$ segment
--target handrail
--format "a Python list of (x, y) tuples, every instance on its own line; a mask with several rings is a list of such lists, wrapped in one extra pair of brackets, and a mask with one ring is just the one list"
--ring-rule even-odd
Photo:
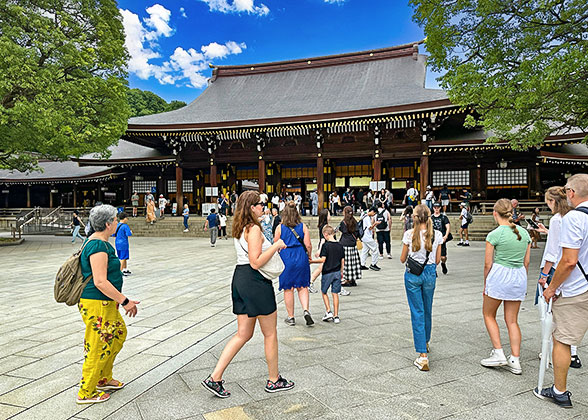
[(43, 217), (44, 218), (48, 218), (52, 216), (53, 216), (54, 213), (59, 212), (62, 210), (62, 206), (58, 206), (55, 210), (51, 211), (50, 213)]

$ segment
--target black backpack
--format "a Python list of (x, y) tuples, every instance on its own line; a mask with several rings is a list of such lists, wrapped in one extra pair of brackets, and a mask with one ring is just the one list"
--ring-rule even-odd
[(358, 224), (358, 231), (360, 241), (363, 237), (365, 232), (363, 221), (367, 216), (363, 216), (360, 220)]
[[(581, 212), (587, 215), (588, 215), (588, 207), (578, 207), (574, 209), (573, 210)], [(578, 267), (588, 282), (588, 274), (587, 274), (582, 266), (578, 260), (577, 265)]]
[(378, 221), (379, 222), (376, 227), (377, 229), (381, 230), (385, 230), (387, 227), (386, 219), (384, 213), (384, 211), (380, 212), (376, 215), (376, 221)]

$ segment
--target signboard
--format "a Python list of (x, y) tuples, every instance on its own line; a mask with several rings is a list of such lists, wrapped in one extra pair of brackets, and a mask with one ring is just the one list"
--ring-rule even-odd
[(157, 192), (156, 187), (154, 186), (152, 186), (150, 190), (151, 193), (154, 194)]
[(375, 191), (379, 191), (386, 188), (386, 181), (370, 181), (370, 190)]
[(212, 191), (212, 196), (216, 196), (220, 195), (218, 193), (218, 187), (211, 187)]
[(212, 196), (212, 188), (210, 187), (205, 187), (205, 196)]

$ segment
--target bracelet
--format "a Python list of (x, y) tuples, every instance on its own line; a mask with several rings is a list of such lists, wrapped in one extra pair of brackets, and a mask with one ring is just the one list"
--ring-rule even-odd
[(543, 277), (548, 277), (549, 275), (550, 274), (546, 274), (542, 272), (539, 274)]
[(129, 299), (127, 298), (125, 298), (125, 299), (121, 304), (123, 307), (127, 305), (129, 303)]

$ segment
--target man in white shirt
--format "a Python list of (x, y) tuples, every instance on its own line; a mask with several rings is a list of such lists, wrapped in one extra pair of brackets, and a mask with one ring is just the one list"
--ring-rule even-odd
[(280, 199), (279, 195), (277, 193), (275, 194), (274, 194), (271, 200), (272, 206), (272, 208), (278, 208), (279, 203)]
[[(376, 271), (380, 271), (380, 267), (377, 266), (379, 256), (377, 243), (374, 236), (375, 227), (377, 223), (374, 217), (377, 211), (378, 210), (373, 207), (368, 210), (367, 214), (359, 220), (363, 225), (363, 235), (361, 239), (363, 246), (360, 255), (361, 269), (365, 270), (370, 269)], [(369, 253), (371, 253), (372, 262), (368, 269), (366, 265), (366, 261)]]
[(568, 203), (576, 209), (567, 213), (562, 220), (560, 239), (560, 246), (562, 250), (562, 255), (549, 287), (544, 291), (544, 296), (547, 302), (553, 297), (553, 315), (555, 327), (553, 334), (553, 348), (554, 386), (540, 390), (535, 388), (534, 393), (537, 397), (550, 400), (562, 407), (571, 408), (571, 394), (567, 389), (567, 376), (571, 358), (570, 345), (580, 345), (584, 336), (588, 329), (588, 217), (583, 211), (588, 211), (588, 174), (576, 174), (569, 178), (565, 187)]
[(266, 207), (268, 201), (268, 197), (266, 193), (262, 191), (260, 193), (260, 202), (263, 203), (263, 206)]
[(411, 184), (410, 188), (408, 189), (404, 199), (403, 204), (409, 205), (414, 207), (418, 204), (419, 194), (415, 187)]

